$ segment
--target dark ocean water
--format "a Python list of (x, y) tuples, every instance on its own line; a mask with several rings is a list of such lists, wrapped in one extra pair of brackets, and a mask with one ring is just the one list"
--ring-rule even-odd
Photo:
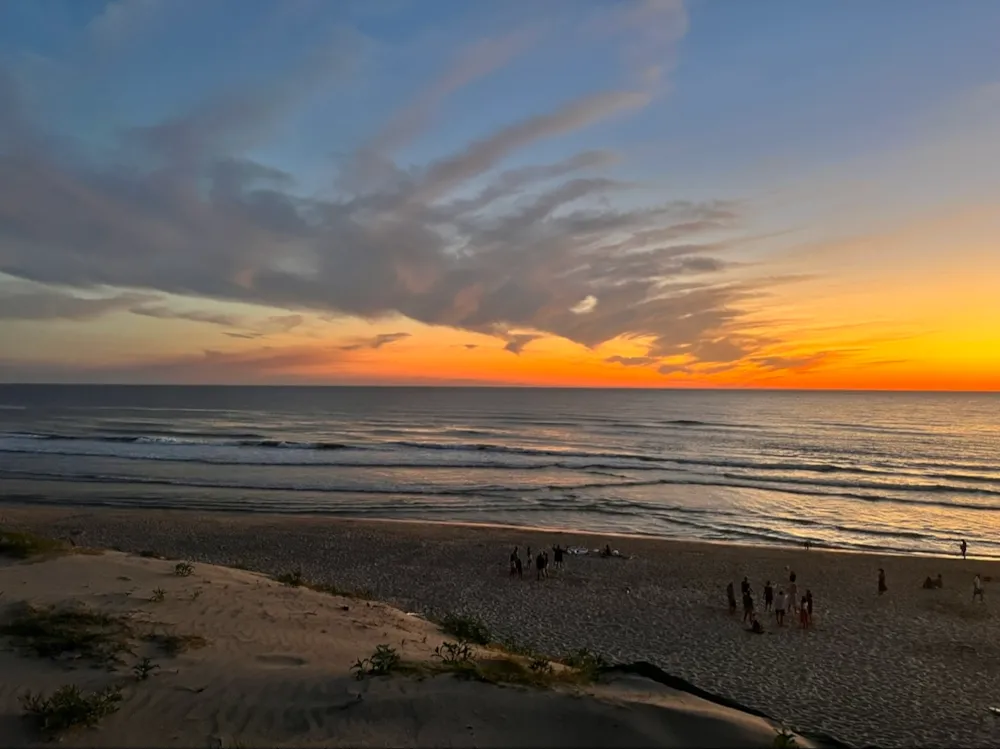
[(954, 553), (959, 538), (966, 538), (975, 555), (1000, 557), (1000, 396), (991, 394), (833, 393), (499, 389), (32, 386), (0, 385), (0, 501), (227, 510), (483, 522), (758, 543), (812, 543), (842, 548)]

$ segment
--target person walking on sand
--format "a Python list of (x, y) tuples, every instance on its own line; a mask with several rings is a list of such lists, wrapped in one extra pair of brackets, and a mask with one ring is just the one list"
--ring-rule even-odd
[(799, 621), (801, 629), (806, 629), (808, 626), (808, 602), (806, 596), (803, 595), (800, 602), (799, 613)]
[(813, 620), (813, 597), (811, 590), (807, 589), (804, 597), (806, 614), (806, 626), (811, 628)]
[(734, 591), (734, 584), (730, 581), (727, 585), (726, 590), (729, 613), (731, 616), (736, 613), (737, 603)]
[(967, 559), (967, 545), (966, 540), (962, 539), (960, 544), (960, 548), (963, 559)]
[(751, 591), (751, 586), (746, 575), (741, 582), (741, 595), (745, 595)]
[(880, 596), (887, 591), (886, 577), (884, 569), (879, 568), (878, 583), (878, 593)]
[(510, 570), (509, 573), (513, 578), (517, 573), (517, 563), (519, 556), (518, 551), (518, 547), (514, 547), (514, 548), (509, 557)]
[(974, 578), (973, 585), (974, 586), (972, 599), (974, 602), (978, 596), (980, 602), (984, 602), (984, 591), (980, 575), (977, 573)]
[(769, 579), (767, 580), (764, 587), (764, 611), (771, 611), (773, 606), (774, 592), (773, 587)]
[(788, 605), (786, 610), (792, 614), (797, 613), (798, 609), (797, 582), (796, 584), (797, 577), (795, 572), (791, 571), (789, 575), (788, 596)]
[(775, 603), (775, 607), (774, 611), (777, 625), (782, 628), (786, 607), (787, 597), (783, 589), (779, 589)]

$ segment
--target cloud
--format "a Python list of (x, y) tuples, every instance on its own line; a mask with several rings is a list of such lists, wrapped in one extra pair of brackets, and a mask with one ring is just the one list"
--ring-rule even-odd
[(151, 24), (162, 9), (164, 4), (161, 0), (108, 0), (100, 13), (87, 24), (87, 32), (95, 43), (101, 46), (114, 46), (128, 40)]
[(316, 376), (326, 377), (337, 371), (344, 354), (328, 347), (279, 347), (263, 346), (253, 349), (233, 351), (205, 350), (195, 354), (97, 366), (81, 366), (49, 361), (24, 361), (0, 359), (0, 381), (134, 383), (248, 384), (289, 383)]
[(35, 291), (0, 294), (0, 319), (27, 320), (90, 320), (112, 312), (122, 310), (136, 303), (149, 299), (149, 294), (120, 294), (104, 297), (81, 297), (52, 290)]
[(263, 333), (251, 332), (247, 333), (234, 331), (227, 331), (223, 334), (230, 337), (242, 339), (250, 339), (248, 340), (257, 339), (263, 337)]
[(242, 319), (232, 315), (195, 310), (174, 310), (163, 304), (159, 305), (142, 305), (131, 308), (130, 312), (137, 315), (162, 319), (177, 319), (229, 327), (242, 326)]
[(605, 359), (606, 362), (619, 364), (628, 367), (635, 367), (648, 366), (654, 364), (659, 360), (654, 357), (642, 356), (629, 357), (616, 355)]
[[(300, 313), (380, 319), (393, 315), (501, 338), (513, 354), (543, 335), (559, 336), (592, 348), (621, 336), (650, 340), (649, 357), (720, 355), (725, 339), (753, 351), (752, 334), (744, 328), (744, 303), (757, 297), (770, 280), (733, 282), (718, 255), (727, 251), (727, 237), (741, 228), (743, 206), (727, 202), (635, 199), (620, 207), (613, 199), (627, 184), (606, 177), (575, 174), (608, 166), (616, 157), (607, 151), (587, 150), (550, 164), (530, 164), (502, 170), (504, 160), (543, 139), (568, 134), (608, 117), (644, 107), (650, 96), (646, 91), (612, 91), (585, 96), (505, 126), (423, 166), (394, 170), (397, 180), (323, 196), (301, 194), (291, 176), (247, 156), (252, 147), (315, 88), (342, 72), (353, 46), (305, 54), (292, 86), (277, 78), (259, 88), (205, 98), (191, 110), (142, 127), (124, 128), (128, 156), (105, 162), (84, 150), (21, 149), (19, 145), (48, 134), (20, 108), (0, 113), (0, 272), (22, 279), (74, 289), (117, 288), (270, 306), (295, 312), (263, 323), (212, 313), (171, 310), (153, 300), (130, 302), (142, 315), (179, 317), (231, 327), (230, 337), (281, 332), (302, 323)], [(403, 111), (378, 140), (385, 151), (422, 118)], [(485, 49), (480, 75), (503, 63), (506, 51)], [(400, 338), (349, 343), (347, 347), (378, 348)], [(459, 76), (436, 84), (449, 91), (466, 79)]]
[(515, 334), (507, 336), (507, 344), (504, 346), (504, 350), (512, 353), (516, 355), (520, 355), (526, 346), (533, 341), (537, 340), (543, 336), (532, 334)]
[(519, 31), (495, 38), (481, 39), (463, 48), (447, 71), (407, 105), (394, 114), (372, 139), (361, 147), (345, 170), (344, 181), (348, 187), (365, 191), (373, 188), (385, 180), (399, 178), (400, 172), (390, 158), (393, 153), (410, 142), (428, 126), (435, 112), (449, 95), (496, 70), (507, 62), (528, 45), (534, 36), (530, 31)]
[(401, 332), (380, 334), (368, 339), (362, 340), (352, 344), (341, 346), (339, 349), (349, 351), (364, 349), (379, 349), (385, 346), (410, 337), (411, 333)]

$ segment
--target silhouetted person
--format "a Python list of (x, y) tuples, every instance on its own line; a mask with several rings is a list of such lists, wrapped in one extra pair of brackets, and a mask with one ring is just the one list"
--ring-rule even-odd
[(535, 560), (536, 568), (536, 579), (541, 580), (545, 573), (545, 558), (543, 553), (539, 552)]
[(879, 568), (878, 583), (878, 594), (881, 595), (887, 592), (886, 577), (884, 569)]
[(764, 605), (765, 611), (771, 611), (773, 606), (774, 592), (771, 582), (769, 580), (765, 582), (764, 591)]
[(610, 546), (610, 544), (606, 544), (606, 545), (603, 552), (602, 551), (603, 556), (607, 557), (611, 557), (612, 555), (612, 550)]
[(981, 602), (984, 602), (984, 591), (982, 581), (980, 575), (976, 573), (973, 583), (973, 593), (972, 600), (975, 601), (977, 596)]
[(741, 582), (741, 595), (746, 595), (752, 592), (750, 584), (746, 575)]
[(523, 579), (523, 564), (521, 559), (518, 556), (515, 560), (515, 574), (519, 579)]
[(726, 589), (728, 606), (730, 615), (734, 615), (736, 613), (737, 605), (733, 583), (730, 581), (727, 585)]
[(943, 581), (942, 574), (939, 572), (934, 582), (935, 587), (940, 589), (943, 588)]
[(800, 626), (803, 630), (808, 627), (808, 602), (806, 596), (803, 595), (800, 602), (799, 614), (800, 616)]
[(519, 558), (518, 547), (514, 547), (513, 551), (511, 553), (509, 558), (510, 568), (510, 576), (513, 576), (517, 574), (517, 562)]
[(779, 627), (783, 626), (783, 624), (787, 602), (787, 596), (783, 589), (780, 589), (777, 595), (775, 606), (775, 613), (776, 621)]
[(562, 567), (563, 561), (564, 549), (562, 549), (561, 545), (557, 545), (553, 547), (553, 556), (554, 568), (558, 569)]
[(966, 559), (967, 555), (967, 542), (963, 539), (960, 544), (960, 548), (963, 559)]
[(743, 606), (744, 610), (743, 621), (746, 622), (752, 618), (754, 614), (754, 601), (748, 587), (747, 591), (743, 595)]
[(806, 613), (806, 626), (811, 628), (813, 613), (813, 596), (810, 590), (807, 589), (804, 597)]
[(754, 614), (751, 614), (751, 622), (750, 631), (755, 634), (764, 634), (764, 630), (761, 623)]
[(789, 575), (788, 596), (788, 602), (787, 611), (794, 613), (798, 611), (797, 577), (795, 572), (791, 571)]

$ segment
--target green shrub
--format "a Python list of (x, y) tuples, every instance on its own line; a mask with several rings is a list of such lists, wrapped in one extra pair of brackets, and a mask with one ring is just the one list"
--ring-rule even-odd
[(85, 692), (75, 685), (65, 685), (60, 687), (48, 697), (28, 692), (21, 696), (21, 704), (26, 714), (37, 722), (40, 729), (47, 732), (57, 733), (79, 726), (93, 727), (103, 718), (117, 711), (122, 700), (121, 687), (115, 686), (92, 692)]
[(462, 641), (484, 646), (489, 644), (493, 641), (493, 637), (488, 627), (480, 620), (475, 617), (448, 613), (441, 622), (441, 626), (445, 633), (452, 635)]

